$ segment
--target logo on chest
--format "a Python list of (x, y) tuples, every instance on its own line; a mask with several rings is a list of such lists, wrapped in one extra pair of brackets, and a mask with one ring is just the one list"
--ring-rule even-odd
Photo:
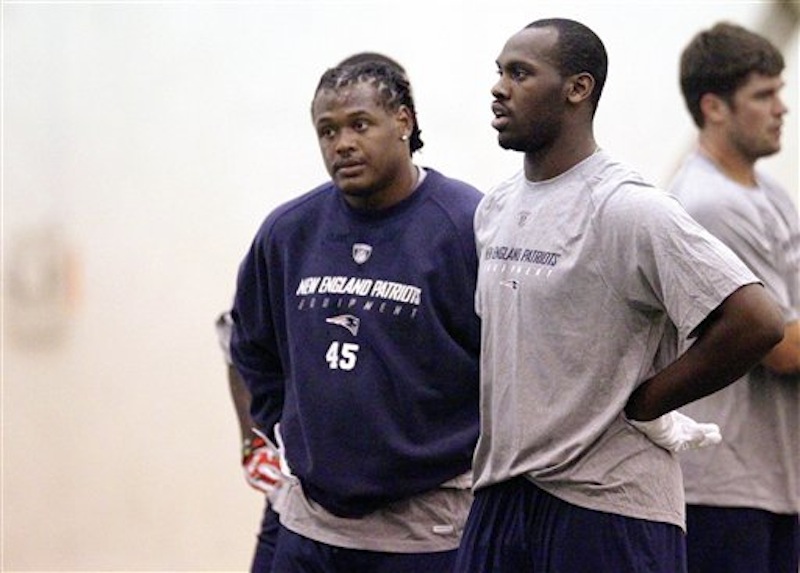
[(373, 249), (372, 246), (364, 243), (354, 243), (352, 247), (352, 255), (353, 259), (356, 263), (360, 265), (365, 263), (370, 257)]
[(360, 319), (353, 315), (349, 314), (345, 314), (327, 318), (324, 320), (330, 324), (336, 325), (344, 328), (350, 332), (353, 336), (357, 336), (360, 323)]

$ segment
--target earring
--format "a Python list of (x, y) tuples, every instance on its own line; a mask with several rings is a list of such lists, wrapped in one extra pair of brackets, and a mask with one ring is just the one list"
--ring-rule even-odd
[(409, 136), (405, 134), (403, 135), (402, 135), (400, 139), (403, 141), (408, 141), (409, 137)]

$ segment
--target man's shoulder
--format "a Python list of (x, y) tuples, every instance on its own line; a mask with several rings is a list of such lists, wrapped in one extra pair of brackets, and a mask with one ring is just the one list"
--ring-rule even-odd
[(759, 184), (764, 190), (765, 194), (772, 200), (772, 202), (782, 209), (788, 212), (797, 212), (797, 207), (787, 189), (775, 179), (761, 170), (757, 170), (757, 179)]
[(277, 207), (269, 214), (268, 218), (279, 218), (299, 212), (304, 213), (317, 209), (326, 204), (329, 199), (333, 198), (336, 191), (332, 182), (328, 181), (319, 185), (308, 191), (281, 204)]
[(741, 186), (729, 179), (709, 161), (695, 152), (689, 155), (683, 162), (670, 183), (668, 190), (677, 197), (681, 203), (691, 214), (704, 213), (711, 211), (721, 212), (728, 209), (737, 209), (747, 198), (742, 192)]
[(615, 160), (599, 152), (594, 166), (585, 173), (585, 181), (590, 193), (591, 202), (599, 217), (608, 214), (622, 215), (623, 217), (640, 216), (640, 211), (647, 213), (653, 210), (657, 211), (667, 205), (672, 206), (674, 199), (662, 188), (645, 179), (639, 171), (627, 163)]
[(331, 201), (336, 199), (336, 191), (331, 181), (318, 185), (318, 186), (275, 207), (265, 218), (262, 225), (262, 231), (277, 226), (292, 225), (299, 221), (307, 221), (323, 211), (329, 205)]
[(478, 189), (470, 184), (458, 179), (448, 177), (433, 169), (426, 168), (426, 184), (430, 186), (429, 200), (453, 220), (463, 220), (471, 229), (472, 218), (483, 195)]
[(432, 168), (425, 167), (426, 177), (435, 188), (437, 193), (445, 194), (449, 196), (453, 196), (460, 197), (469, 202), (477, 203), (483, 195), (476, 187), (462, 180), (448, 176)]
[(512, 197), (518, 193), (524, 188), (524, 173), (521, 169), (516, 171), (511, 175), (493, 185), (481, 199), (480, 208), (481, 212), (491, 212), (501, 210)]

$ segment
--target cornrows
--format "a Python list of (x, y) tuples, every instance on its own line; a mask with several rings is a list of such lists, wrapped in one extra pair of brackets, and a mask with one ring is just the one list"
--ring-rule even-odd
[(320, 91), (327, 90), (336, 91), (363, 82), (372, 84), (376, 89), (379, 102), (386, 110), (395, 111), (401, 106), (407, 106), (413, 118), (414, 125), (410, 139), (410, 149), (412, 153), (424, 145), (418, 125), (415, 107), (410, 83), (404, 71), (398, 64), (394, 65), (387, 61), (375, 59), (351, 64), (343, 64), (327, 70), (322, 76), (315, 91), (315, 98)]

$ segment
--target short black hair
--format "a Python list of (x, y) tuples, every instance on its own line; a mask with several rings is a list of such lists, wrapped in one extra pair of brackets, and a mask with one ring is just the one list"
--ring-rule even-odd
[(563, 18), (547, 18), (534, 21), (527, 25), (525, 29), (553, 27), (558, 33), (557, 50), (554, 63), (563, 77), (585, 72), (591, 74), (595, 81), (595, 87), (591, 96), (591, 101), (596, 111), (607, 76), (608, 66), (608, 56), (602, 40), (589, 28), (580, 22)]
[(686, 105), (696, 125), (702, 129), (705, 122), (700, 105), (700, 100), (705, 93), (712, 93), (722, 98), (731, 105), (734, 93), (747, 81), (751, 73), (755, 72), (771, 77), (781, 75), (785, 65), (783, 55), (769, 40), (738, 25), (726, 22), (719, 22), (709, 29), (697, 33), (682, 53), (680, 61), (680, 85)]
[(410, 110), (413, 122), (412, 132), (410, 136), (410, 150), (412, 154), (423, 147), (424, 143), (421, 138), (421, 131), (419, 127), (411, 86), (404, 68), (392, 58), (375, 52), (360, 52), (342, 60), (336, 67), (328, 69), (321, 77), (314, 94), (315, 98), (320, 91), (325, 89), (336, 90), (343, 87), (363, 82), (372, 83), (378, 91), (380, 104), (387, 110), (396, 111), (402, 104)]

